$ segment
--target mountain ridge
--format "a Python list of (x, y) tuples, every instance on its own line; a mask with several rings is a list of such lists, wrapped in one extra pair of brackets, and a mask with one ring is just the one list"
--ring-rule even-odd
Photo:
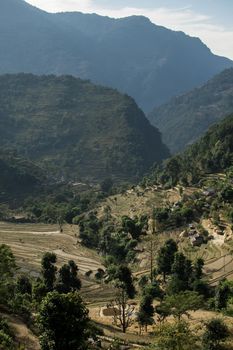
[(0, 39), (0, 73), (17, 73), (52, 74), (61, 75), (68, 74), (85, 79), (90, 79), (95, 83), (115, 88), (133, 97), (141, 108), (148, 111), (166, 101), (171, 97), (186, 91), (204, 82), (215, 74), (232, 65), (232, 61), (222, 57), (215, 56), (199, 39), (190, 37), (181, 32), (176, 32), (154, 24), (145, 17), (135, 16), (119, 19), (113, 19), (93, 14), (84, 14), (76, 12), (52, 14), (38, 9), (21, 0), (9, 0), (0, 3), (0, 29), (3, 34)]
[(0, 118), (1, 122), (0, 133), (0, 146), (4, 149), (16, 149), (20, 155), (36, 162), (56, 176), (74, 180), (99, 181), (111, 176), (115, 181), (134, 181), (150, 168), (154, 162), (159, 162), (170, 154), (167, 149), (162, 143), (159, 131), (151, 125), (132, 98), (121, 94), (115, 90), (93, 84), (71, 76), (37, 76), (30, 74), (0, 75)]
[(185, 186), (196, 184), (206, 175), (222, 172), (226, 173), (228, 170), (232, 170), (233, 162), (233, 114), (231, 114), (210, 127), (206, 133), (197, 141), (192, 145), (186, 148), (182, 153), (175, 155), (168, 159), (160, 166), (156, 167), (149, 177), (145, 177), (145, 183), (161, 183), (167, 186), (175, 186), (179, 183)]
[(159, 107), (149, 114), (148, 117), (152, 124), (159, 128), (163, 136), (163, 140), (168, 146), (173, 153), (181, 151), (189, 144), (193, 143), (195, 141), (207, 131), (209, 127), (227, 115), (233, 112), (233, 68), (225, 70), (200, 87), (190, 91), (183, 95), (174, 98), (166, 104)]

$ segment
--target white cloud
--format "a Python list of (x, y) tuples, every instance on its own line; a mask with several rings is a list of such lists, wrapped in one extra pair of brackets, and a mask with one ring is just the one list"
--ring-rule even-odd
[(27, 2), (37, 7), (49, 12), (55, 12), (70, 11), (74, 11), (89, 12), (91, 8), (92, 4), (92, 0), (24, 0)]
[(94, 0), (27, 0), (28, 2), (43, 9), (51, 12), (66, 11), (79, 11), (89, 13), (95, 13), (116, 18), (129, 16), (132, 15), (143, 15), (149, 18), (153, 23), (164, 26), (171, 29), (183, 31), (192, 36), (198, 37), (215, 53), (219, 55), (226, 56), (233, 59), (233, 29), (227, 29), (219, 25), (214, 23), (214, 19), (208, 16), (193, 11), (191, 7), (179, 8), (180, 9), (160, 8), (149, 9), (149, 8), (124, 7), (120, 9), (106, 9), (96, 5)]

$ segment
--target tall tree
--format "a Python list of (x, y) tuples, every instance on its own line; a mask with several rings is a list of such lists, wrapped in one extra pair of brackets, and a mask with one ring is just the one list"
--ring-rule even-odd
[(147, 331), (147, 327), (148, 325), (152, 325), (154, 322), (154, 318), (153, 320), (154, 313), (153, 300), (151, 296), (147, 295), (144, 295), (142, 299), (140, 304), (139, 311), (137, 315), (137, 320), (140, 326), (140, 333), (142, 327), (145, 327), (146, 333)]
[(78, 268), (76, 264), (73, 260), (69, 260), (68, 264), (65, 264), (60, 268), (59, 273), (58, 282), (56, 286), (56, 288), (59, 292), (64, 293), (68, 293), (72, 291), (79, 290), (80, 290), (81, 286), (81, 281), (78, 276)]
[(195, 280), (199, 280), (203, 277), (203, 273), (204, 261), (202, 258), (198, 258), (194, 263), (193, 270), (193, 275)]
[(43, 255), (41, 264), (42, 266), (42, 275), (45, 287), (46, 287), (47, 291), (51, 291), (54, 289), (54, 285), (56, 280), (56, 276), (57, 268), (55, 265), (57, 258), (55, 254), (53, 253), (48, 252)]
[(170, 239), (166, 241), (163, 247), (161, 247), (158, 254), (157, 261), (158, 272), (163, 274), (163, 278), (165, 282), (166, 279), (166, 276), (171, 273), (172, 266), (174, 261), (174, 256), (178, 249), (176, 242), (172, 239)]
[(121, 288), (124, 288), (129, 298), (133, 299), (135, 297), (136, 291), (134, 286), (132, 273), (129, 267), (125, 265), (120, 265), (115, 274), (115, 276), (116, 284), (118, 280), (120, 283)]
[(40, 333), (40, 342), (42, 350), (79, 350), (86, 349), (87, 332), (89, 325), (88, 311), (83, 302), (79, 294), (76, 292), (65, 294), (60, 294), (56, 291), (55, 291), (47, 294), (47, 295), (43, 300), (39, 311), (38, 322)]
[(17, 267), (16, 268), (15, 258), (11, 250), (7, 245), (4, 244), (0, 245), (0, 301), (5, 302), (10, 296), (9, 292), (9, 288), (12, 282), (13, 277)]
[(178, 293), (182, 291), (188, 290), (192, 281), (193, 272), (191, 260), (187, 259), (184, 255), (183, 253), (176, 252), (174, 256), (174, 262), (173, 262), (171, 271), (172, 273), (172, 277), (168, 287), (169, 292), (173, 294)]
[(115, 299), (111, 301), (111, 302), (108, 306), (112, 308), (114, 312), (113, 321), (113, 323), (121, 328), (123, 333), (126, 333), (127, 329), (132, 325), (134, 321), (133, 318), (133, 314), (135, 307), (129, 303), (129, 298), (125, 288), (122, 284), (122, 286), (118, 285)]
[(227, 281), (225, 280), (221, 281), (220, 281), (219, 285), (216, 287), (215, 296), (215, 307), (217, 310), (221, 310), (227, 307), (227, 303), (231, 294), (231, 289)]

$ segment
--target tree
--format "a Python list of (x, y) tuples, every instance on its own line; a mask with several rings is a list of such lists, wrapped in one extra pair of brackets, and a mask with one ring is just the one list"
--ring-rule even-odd
[(138, 283), (138, 285), (142, 291), (142, 294), (145, 288), (148, 284), (148, 276), (146, 275), (142, 275), (139, 280)]
[(44, 297), (46, 296), (47, 292), (48, 292), (46, 287), (44, 283), (41, 278), (37, 278), (37, 280), (33, 283), (32, 290), (32, 296), (33, 300), (37, 302), (38, 304), (39, 305)]
[(48, 252), (43, 255), (43, 256), (41, 264), (42, 264), (42, 273), (44, 284), (48, 292), (53, 290), (54, 288), (54, 284), (56, 280), (56, 275), (57, 269), (55, 265), (54, 264), (56, 263), (57, 259), (55, 254), (53, 253)]
[(56, 286), (56, 289), (61, 293), (68, 293), (72, 291), (79, 290), (81, 289), (81, 281), (78, 277), (78, 268), (76, 264), (73, 260), (69, 260), (68, 264), (65, 264), (60, 268), (59, 273), (58, 282)]
[(21, 275), (17, 278), (16, 285), (16, 292), (22, 294), (26, 294), (31, 295), (32, 293), (32, 285), (31, 281), (29, 277), (25, 275)]
[(141, 331), (141, 327), (145, 327), (146, 333), (147, 331), (147, 327), (148, 325), (152, 325), (154, 322), (153, 315), (154, 317), (154, 308), (152, 304), (153, 302), (152, 296), (147, 295), (143, 297), (141, 301), (139, 311), (137, 315), (137, 320), (140, 326), (140, 333)]
[(40, 333), (40, 342), (42, 350), (81, 350), (85, 348), (88, 332), (87, 332), (89, 325), (88, 311), (79, 294), (76, 292), (65, 294), (60, 294), (56, 291), (54, 291), (47, 294), (47, 295), (43, 300), (39, 311), (38, 322)]
[(156, 299), (161, 300), (163, 297), (164, 293), (160, 286), (159, 282), (156, 280), (151, 284), (145, 284), (143, 289), (142, 291), (142, 295), (145, 296), (149, 296), (153, 299)]
[(220, 281), (220, 282), (216, 289), (215, 294), (215, 307), (217, 310), (221, 310), (227, 307), (227, 303), (231, 294), (231, 289), (228, 283), (228, 281), (224, 280), (222, 281)]
[(130, 233), (133, 239), (138, 240), (139, 240), (141, 234), (142, 234), (144, 226), (145, 227), (147, 227), (148, 223), (148, 217), (145, 215), (138, 218), (137, 216), (133, 219), (127, 216), (122, 216), (121, 221), (122, 219), (122, 228), (125, 232)]
[(120, 284), (121, 288), (124, 288), (129, 298), (133, 299), (135, 297), (136, 291), (134, 286), (132, 273), (128, 266), (124, 265), (120, 265), (117, 269), (114, 276), (115, 281)]
[(178, 249), (176, 242), (172, 239), (170, 239), (166, 241), (163, 247), (161, 247), (158, 254), (157, 261), (158, 272), (163, 274), (163, 278), (165, 282), (166, 279), (166, 276), (171, 273), (172, 266), (174, 261), (174, 256)]
[(199, 280), (203, 277), (203, 273), (204, 261), (202, 258), (198, 258), (194, 263), (193, 270), (193, 276), (195, 280)]
[(168, 314), (172, 315), (179, 321), (180, 321), (182, 316), (185, 315), (189, 316), (188, 310), (189, 311), (195, 311), (199, 309), (202, 305), (203, 304), (203, 300), (202, 296), (199, 296), (198, 293), (190, 291), (187, 291), (165, 297), (161, 304), (161, 309), (166, 310)]
[(212, 319), (212, 320), (205, 324), (206, 329), (203, 335), (203, 339), (202, 341), (204, 350), (220, 350), (222, 349), (221, 344), (226, 340), (229, 335), (228, 327), (226, 325), (221, 319)]
[(172, 278), (169, 284), (168, 288), (170, 293), (174, 294), (179, 292), (184, 291), (190, 288), (190, 284), (192, 279), (192, 262), (183, 255), (185, 254), (177, 252), (174, 256), (174, 261), (172, 265)]
[(200, 349), (197, 343), (198, 339), (194, 332), (190, 328), (188, 323), (184, 321), (179, 322), (171, 323), (166, 323), (161, 326), (159, 330), (156, 334), (156, 343), (152, 346), (152, 350), (196, 350)]
[(111, 301), (111, 303), (107, 306), (112, 308), (114, 312), (113, 323), (121, 328), (123, 333), (126, 333), (127, 329), (133, 324), (133, 313), (135, 308), (133, 305), (129, 304), (128, 300), (129, 298), (124, 286), (122, 285), (123, 286), (118, 285), (117, 287), (117, 291), (115, 299)]
[(7, 245), (3, 244), (1, 245), (0, 246), (0, 299), (4, 304), (10, 297), (10, 287), (13, 283), (13, 277), (17, 267), (15, 262), (15, 258), (11, 250)]

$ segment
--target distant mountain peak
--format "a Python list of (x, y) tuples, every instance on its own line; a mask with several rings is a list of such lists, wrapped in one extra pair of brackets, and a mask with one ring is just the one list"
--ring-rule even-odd
[(89, 79), (96, 83), (112, 87), (133, 97), (144, 111), (148, 111), (165, 102), (170, 98), (189, 90), (203, 83), (222, 70), (233, 65), (232, 61), (212, 54), (208, 48), (198, 39), (190, 37), (181, 32), (176, 32), (154, 24), (146, 17), (137, 15), (119, 19), (114, 19), (93, 14), (83, 14), (79, 12), (67, 12), (52, 14), (40, 10), (21, 0), (1, 0), (0, 5), (0, 74), (24, 72), (38, 74), (70, 74), (80, 78)]

